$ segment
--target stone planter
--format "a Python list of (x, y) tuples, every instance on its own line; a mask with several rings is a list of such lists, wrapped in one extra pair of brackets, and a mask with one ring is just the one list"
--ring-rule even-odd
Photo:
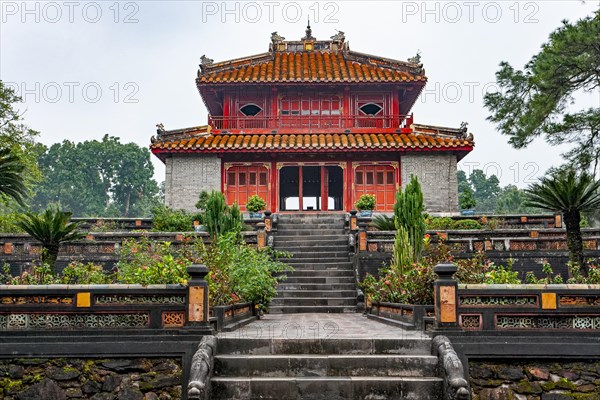
[(373, 211), (374, 210), (359, 210), (359, 217), (372, 217)]
[(261, 219), (263, 217), (263, 213), (259, 212), (249, 212), (249, 217), (252, 219)]

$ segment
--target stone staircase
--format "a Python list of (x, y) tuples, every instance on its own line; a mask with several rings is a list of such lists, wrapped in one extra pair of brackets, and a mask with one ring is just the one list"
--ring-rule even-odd
[(293, 257), (285, 261), (295, 269), (287, 273), (288, 278), (278, 286), (278, 295), (270, 304), (269, 313), (327, 313), (356, 312), (356, 289), (354, 273), (348, 250), (348, 238), (344, 229), (344, 214), (286, 214), (280, 215), (274, 240), (274, 249), (291, 252)]
[(212, 400), (245, 400), (272, 399), (283, 400), (425, 400), (442, 399), (443, 379), (437, 377), (438, 359), (430, 354), (431, 340), (427, 338), (397, 338), (351, 338), (310, 340), (300, 339), (277, 339), (219, 338), (212, 385)]

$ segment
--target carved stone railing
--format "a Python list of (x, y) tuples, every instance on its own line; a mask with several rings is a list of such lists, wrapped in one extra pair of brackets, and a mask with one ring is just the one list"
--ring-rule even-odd
[(218, 306), (212, 307), (210, 310), (210, 319), (214, 330), (218, 332), (234, 329), (245, 323), (250, 322), (258, 317), (254, 303), (239, 303), (234, 305)]
[(188, 399), (192, 400), (209, 400), (211, 397), (211, 387), (210, 382), (214, 368), (214, 358), (217, 351), (217, 338), (214, 336), (204, 336), (201, 341), (196, 352), (192, 358), (188, 385), (187, 390)]
[(440, 264), (433, 269), (439, 277), (434, 283), (436, 324), (438, 331), (451, 330), (497, 332), (512, 334), (520, 332), (538, 332), (563, 334), (567, 332), (600, 333), (600, 285), (574, 284), (525, 284), (511, 285), (459, 284), (453, 276), (456, 271), (455, 264)]
[(208, 287), (204, 278), (208, 270), (203, 265), (193, 265), (187, 269), (191, 277), (189, 285), (151, 285), (147, 286), (119, 284), (107, 285), (0, 285), (0, 335), (6, 335), (37, 331), (51, 332), (72, 331), (93, 332), (93, 334), (123, 332), (129, 330), (150, 330), (161, 331), (177, 329), (191, 330), (198, 334), (210, 333), (208, 317)]
[(379, 319), (377, 318), (399, 321), (404, 328), (410, 330), (415, 330), (426, 331), (433, 327), (435, 321), (434, 314), (434, 305), (416, 305), (396, 303), (378, 302), (372, 302), (367, 309), (367, 316), (374, 319)]
[(514, 332), (520, 331), (557, 332), (596, 332), (600, 334), (600, 285), (552, 284), (554, 285), (458, 285), (457, 308), (458, 324), (462, 330), (466, 330)]
[[(496, 215), (492, 214), (479, 214), (470, 216), (461, 216), (455, 215), (448, 217), (455, 221), (468, 220), (476, 220), (484, 224), (489, 224), (493, 221), (499, 228), (506, 229), (517, 229), (525, 231), (538, 229), (559, 228), (564, 228), (561, 214), (500, 214)], [(366, 228), (370, 226), (372, 221), (372, 217), (360, 217), (358, 223), (360, 227)]]
[[(536, 251), (567, 250), (566, 233), (564, 229), (499, 229), (497, 230), (464, 230), (428, 231), (433, 245), (440, 239), (453, 246), (453, 249), (467, 253), (482, 251)], [(392, 252), (396, 231), (368, 231), (363, 229), (360, 233), (364, 235), (364, 244), (360, 247), (360, 251), (375, 252)], [(600, 250), (600, 229), (594, 228), (582, 229), (584, 250)]]
[(438, 363), (439, 375), (444, 379), (444, 387), (443, 400), (471, 400), (471, 392), (469, 386), (469, 378), (465, 375), (465, 371), (462, 363), (454, 349), (449, 339), (445, 336), (439, 335), (432, 340), (432, 354), (438, 357)]

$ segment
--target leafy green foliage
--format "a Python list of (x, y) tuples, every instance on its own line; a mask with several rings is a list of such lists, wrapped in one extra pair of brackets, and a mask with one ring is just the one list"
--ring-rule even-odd
[(10, 212), (0, 213), (0, 232), (5, 233), (22, 233), (25, 231), (17, 225), (22, 216), (22, 213), (14, 211)]
[(355, 206), (357, 210), (362, 211), (371, 211), (375, 209), (376, 205), (376, 199), (374, 195), (370, 194), (364, 194), (359, 197), (359, 199), (355, 202)]
[(543, 135), (548, 143), (557, 145), (567, 143), (572, 144), (572, 149), (564, 155), (570, 163), (583, 172), (591, 168), (595, 176), (598, 172), (600, 167), (600, 108), (581, 109), (574, 112), (573, 97), (575, 93), (582, 91), (593, 92), (598, 90), (600, 79), (600, 49), (597, 44), (600, 33), (600, 10), (593, 15), (572, 23), (564, 21), (562, 26), (550, 34), (549, 39), (525, 66), (523, 70), (517, 70), (506, 62), (502, 62), (496, 76), (496, 82), (500, 89), (499, 93), (488, 93), (484, 98), (484, 103), (491, 113), (488, 119), (497, 124), (500, 132), (510, 137), (509, 142), (516, 148), (524, 148), (536, 138)]
[(58, 279), (60, 283), (65, 284), (106, 284), (111, 283), (111, 277), (104, 269), (101, 265), (91, 263), (84, 263), (75, 261), (68, 264), (63, 270)]
[(425, 220), (426, 225), (427, 229), (434, 230), (449, 230), (454, 229), (455, 222), (452, 218), (448, 217), (434, 217), (428, 216)]
[(452, 229), (461, 230), (473, 230), (482, 229), (482, 226), (478, 221), (469, 219), (464, 219), (455, 221), (454, 222)]
[(38, 161), (44, 177), (33, 198), (34, 209), (41, 209), (53, 204), (72, 211), (74, 215), (84, 217), (110, 217), (149, 216), (153, 207), (160, 203), (158, 196), (159, 188), (153, 177), (154, 170), (150, 160), (149, 150), (140, 147), (134, 143), (122, 144), (118, 138), (105, 135), (101, 141), (93, 140), (75, 143), (66, 140), (61, 143), (54, 144), (40, 155)]
[(48, 209), (41, 214), (31, 213), (25, 213), (17, 224), (22, 229), (42, 244), (42, 264), (48, 264), (51, 268), (55, 267), (56, 261), (61, 243), (69, 242), (83, 238), (86, 235), (76, 230), (80, 224), (79, 222), (75, 223), (70, 222), (71, 216), (71, 212), (64, 212), (58, 209)]
[(475, 208), (477, 212), (484, 213), (512, 214), (519, 213), (528, 213), (534, 211), (525, 205), (525, 198), (523, 190), (519, 189), (514, 185), (508, 185), (505, 187), (500, 187), (498, 178), (494, 175), (487, 177), (483, 171), (479, 169), (474, 169), (468, 178), (463, 170), (457, 172), (459, 196), (459, 205), (460, 209), (471, 209)]
[(404, 275), (406, 269), (415, 259), (415, 251), (410, 242), (408, 232), (405, 226), (402, 225), (398, 227), (395, 237), (393, 252), (392, 254), (391, 269), (400, 275)]
[(208, 231), (211, 235), (214, 238), (227, 232), (235, 232), (239, 233), (242, 230), (243, 220), (239, 207), (235, 204), (231, 207), (227, 205), (224, 195), (220, 192), (216, 191), (212, 191), (209, 195), (206, 204), (206, 209), (204, 215), (204, 221)]
[(583, 244), (580, 225), (582, 212), (591, 211), (600, 208), (600, 181), (594, 180), (593, 176), (585, 172), (578, 173), (573, 169), (560, 169), (551, 171), (547, 176), (540, 178), (539, 182), (531, 185), (525, 191), (528, 205), (536, 208), (563, 213), (567, 234), (567, 244), (569, 249), (571, 262), (576, 263), (582, 267), (583, 271), (587, 273), (583, 260)]
[(377, 229), (381, 231), (389, 231), (394, 230), (396, 229), (395, 224), (395, 219), (394, 217), (390, 217), (382, 214), (383, 215), (378, 215), (374, 217), (373, 218), (371, 222), (372, 225)]
[(7, 264), (4, 265), (0, 274), (0, 283), (11, 285), (37, 285), (60, 284), (106, 284), (111, 283), (111, 276), (104, 270), (102, 266), (92, 263), (83, 264), (83, 263), (74, 261), (67, 265), (61, 273), (54, 273), (51, 267), (47, 264), (35, 265), (28, 270), (24, 272), (19, 276), (13, 277), (10, 272), (10, 266)]
[[(38, 167), (37, 158), (41, 150), (41, 145), (37, 144), (35, 141), (39, 133), (27, 127), (23, 122), (23, 113), (14, 107), (21, 102), (21, 98), (17, 96), (12, 88), (8, 87), (0, 80), (0, 148), (4, 151), (8, 151), (13, 158), (15, 167), (22, 168), (20, 174), (25, 191), (30, 191), (33, 186), (40, 180), (41, 176), (40, 171)], [(23, 198), (25, 192), (18, 191)]]
[(15, 154), (8, 148), (0, 148), (0, 194), (4, 195), (14, 200), (20, 205), (24, 205), (24, 200), (27, 195), (27, 189), (24, 176), (25, 166), (16, 154)]
[(250, 212), (258, 212), (264, 210), (266, 207), (266, 203), (264, 199), (257, 195), (252, 195), (248, 200), (246, 205), (246, 209)]
[(276, 295), (276, 284), (286, 277), (280, 273), (290, 268), (278, 259), (290, 256), (286, 253), (278, 252), (268, 248), (259, 250), (254, 247), (239, 242), (235, 232), (230, 232), (220, 235), (207, 249), (203, 261), (209, 268), (208, 282), (212, 304), (232, 304), (242, 300), (252, 302), (258, 305), (261, 309), (266, 310), (269, 303)]
[(468, 188), (464, 191), (460, 192), (459, 197), (459, 207), (461, 210), (474, 209), (477, 204), (477, 202), (475, 198), (473, 190), (469, 188)]
[[(404, 190), (400, 189), (396, 194), (396, 200), (394, 206), (394, 214), (396, 227), (399, 229), (398, 235), (404, 235), (400, 233), (400, 227), (404, 227), (412, 250), (411, 255), (411, 261), (417, 263), (420, 261), (423, 248), (423, 240), (426, 230), (424, 211), (425, 210), (423, 196), (420, 185), (416, 176), (412, 176), (410, 181), (406, 186)], [(403, 257), (397, 257), (394, 261), (401, 261)], [(402, 240), (395, 243), (402, 246)], [(393, 264), (398, 268), (402, 269), (401, 265)], [(399, 247), (398, 251), (403, 251)]]
[(138, 239), (130, 239), (123, 242), (119, 251), (119, 260), (117, 264), (117, 281), (122, 283), (147, 285), (156, 284), (185, 284), (189, 278), (186, 268), (192, 264), (192, 259), (191, 254), (198, 256), (200, 255), (194, 250), (185, 254), (180, 250), (173, 249), (171, 242), (164, 242), (152, 241), (145, 237)]
[(488, 271), (485, 274), (485, 278), (483, 283), (490, 284), (522, 284), (521, 280), (518, 278), (518, 272), (512, 270), (512, 259), (508, 261), (508, 266), (496, 265), (493, 263), (488, 263), (487, 267)]
[(161, 205), (154, 208), (153, 211), (153, 230), (161, 232), (189, 232), (193, 230), (193, 216), (183, 210), (175, 210), (166, 206)]

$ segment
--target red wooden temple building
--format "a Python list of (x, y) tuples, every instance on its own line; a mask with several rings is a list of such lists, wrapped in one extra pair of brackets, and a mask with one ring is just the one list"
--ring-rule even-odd
[(392, 212), (396, 190), (414, 174), (420, 178), (428, 211), (446, 213), (457, 212), (457, 162), (473, 149), (473, 139), (464, 126), (456, 129), (415, 124), (411, 110), (427, 80), (418, 56), (406, 62), (351, 51), (341, 31), (329, 40), (315, 40), (309, 26), (302, 40), (289, 41), (273, 32), (268, 52), (261, 54), (217, 63), (203, 56), (196, 82), (197, 87), (209, 114), (208, 125), (184, 129), (166, 130), (160, 124), (150, 150), (166, 164), (165, 196), (167, 206), (194, 211), (201, 190), (222, 190), (230, 204), (237, 202), (243, 210), (250, 195), (257, 194), (267, 201), (267, 208), (275, 212), (312, 211), (350, 211), (361, 194), (375, 194), (377, 212)]

